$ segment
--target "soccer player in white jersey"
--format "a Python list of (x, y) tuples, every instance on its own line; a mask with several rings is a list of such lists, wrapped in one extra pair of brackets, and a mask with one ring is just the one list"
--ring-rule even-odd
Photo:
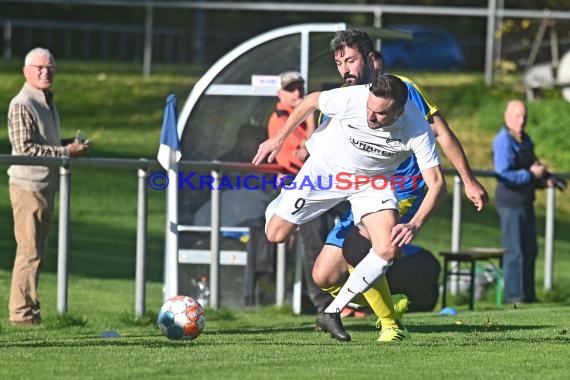
[[(371, 246), (364, 228), (353, 227), (351, 211), (342, 216), (335, 226), (330, 232), (313, 268), (313, 278), (316, 284), (335, 296), (347, 278), (350, 270), (366, 256)], [(408, 78), (398, 76), (408, 86), (408, 97), (423, 113), (429, 123), (442, 151), (457, 170), (465, 186), (465, 193), (480, 212), (488, 201), (488, 196), (484, 188), (473, 175), (461, 144), (436, 105), (424, 90)], [(336, 32), (330, 43), (330, 49), (333, 54), (338, 71), (346, 86), (351, 86), (370, 83), (378, 72), (383, 73), (383, 56), (373, 50), (374, 44), (371, 38), (364, 32), (352, 28)], [(385, 276), (381, 276), (361, 297), (356, 297), (352, 302), (362, 305), (369, 305), (378, 319), (375, 327), (380, 328), (378, 341), (383, 343), (403, 340), (410, 336), (409, 332), (400, 320), (407, 309), (409, 301), (405, 295), (399, 294), (392, 296)], [(396, 174), (408, 179), (403, 186), (396, 188), (396, 195), (399, 203), (400, 221), (404, 222), (411, 219), (420, 205), (425, 194), (425, 183), (421, 180), (413, 182), (421, 173), (416, 164), (415, 156), (411, 156), (399, 166)], [(332, 338), (341, 340), (348, 334), (337, 325), (319, 315), (317, 320), (324, 331), (330, 332)]]
[[(291, 115), (277, 136), (262, 143), (252, 162), (259, 165), (266, 157), (270, 163), (279, 151), (284, 140), (300, 122), (317, 109), (332, 117), (331, 122), (317, 130), (307, 144), (310, 157), (293, 182), (296, 188), (289, 186), (268, 206), (266, 230), (268, 239), (274, 242), (284, 242), (296, 227), (319, 215), (343, 200), (350, 201), (354, 216), (355, 223), (363, 225), (368, 231), (372, 245), (369, 253), (356, 267), (335, 299), (325, 310), (326, 317), (340, 324), (340, 311), (355, 295), (363, 292), (378, 278), (384, 274), (401, 247), (411, 242), (445, 197), (446, 189), (432, 131), (419, 109), (408, 101), (407, 87), (400, 79), (392, 75), (382, 75), (375, 79), (371, 85), (353, 86), (309, 94)], [(399, 224), (396, 198), (391, 182), (387, 185), (378, 182), (379, 175), (389, 179), (400, 163), (412, 153), (416, 155), (421, 172), (428, 188), (426, 195), (416, 214), (408, 223)], [(325, 191), (316, 186), (327, 181), (331, 182)]]

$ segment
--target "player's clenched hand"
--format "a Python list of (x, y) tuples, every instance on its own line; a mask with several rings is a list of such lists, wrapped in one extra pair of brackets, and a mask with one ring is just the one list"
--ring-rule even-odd
[(411, 224), (396, 224), (392, 229), (391, 238), (392, 242), (392, 246), (402, 247), (407, 244), (408, 244), (417, 236), (418, 232), (418, 228)]
[(267, 140), (261, 144), (260, 144), (257, 152), (252, 161), (253, 164), (256, 165), (261, 164), (267, 156), (267, 162), (272, 164), (276, 156), (282, 148), (282, 142), (275, 138)]
[(465, 184), (465, 191), (466, 195), (471, 202), (475, 205), (477, 211), (482, 211), (487, 204), (489, 200), (488, 194), (483, 186), (476, 180), (468, 184)]

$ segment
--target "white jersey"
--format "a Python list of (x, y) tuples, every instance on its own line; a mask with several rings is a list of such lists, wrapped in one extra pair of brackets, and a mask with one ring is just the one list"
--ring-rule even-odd
[(393, 174), (401, 162), (412, 154), (416, 155), (419, 168), (423, 170), (439, 165), (440, 162), (432, 130), (419, 109), (409, 101), (405, 104), (405, 110), (395, 123), (387, 128), (370, 129), (367, 123), (367, 102), (370, 94), (369, 85), (360, 85), (340, 88), (321, 92), (319, 99), (319, 110), (332, 118), (329, 123), (318, 128), (306, 144), (316, 170), (325, 175), (337, 173), (341, 171), (358, 175), (374, 176), (380, 174), (388, 176)]

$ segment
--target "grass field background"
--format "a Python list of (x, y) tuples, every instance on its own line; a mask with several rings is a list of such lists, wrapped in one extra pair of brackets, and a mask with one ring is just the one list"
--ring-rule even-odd
[[(540, 254), (537, 271), (537, 286), (542, 304), (494, 307), (492, 293), (471, 312), (466, 311), (465, 296), (451, 300), (461, 313), (456, 317), (439, 317), (436, 312), (411, 314), (406, 318), (414, 339), (393, 346), (377, 345), (373, 318), (346, 322), (355, 341), (345, 345), (313, 331), (314, 315), (295, 316), (287, 309), (264, 308), (254, 311), (209, 310), (205, 333), (195, 342), (168, 342), (153, 323), (161, 303), (163, 261), (164, 192), (149, 191), (147, 315), (139, 319), (134, 316), (134, 291), (137, 172), (83, 167), (73, 170), (71, 199), (69, 313), (62, 317), (56, 314), (57, 230), (52, 228), (50, 246), (40, 285), (44, 322), (40, 328), (16, 329), (7, 324), (8, 289), (15, 248), (5, 166), (0, 168), (0, 246), (0, 378), (121, 378), (148, 378), (181, 376), (195, 378), (311, 378), (370, 377), (417, 378), (423, 376), (482, 378), (567, 378), (568, 329), (570, 320), (570, 192), (557, 194), (554, 291), (542, 292), (544, 232), (544, 195), (541, 191), (537, 202)], [(93, 140), (89, 157), (156, 158), (165, 98), (170, 92), (178, 94), (179, 108), (204, 69), (198, 68), (157, 67), (157, 74), (143, 80), (139, 66), (104, 63), (59, 62), (54, 90), (62, 118), (62, 136), (73, 136), (78, 128)], [(485, 88), (481, 74), (404, 73), (424, 85), (435, 100), (462, 141), (474, 169), (491, 169), (490, 143), (500, 125), (505, 102), (512, 97), (524, 98), (516, 77), (505, 77), (493, 88)], [(543, 100), (531, 103), (528, 131), (536, 142), (538, 155), (556, 172), (569, 172), (570, 144), (563, 129), (570, 118), (570, 107), (555, 91), (546, 93)], [(481, 214), (464, 202), (462, 246), (498, 246), (500, 239), (494, 203)], [(5, 123), (8, 100), (22, 87), (21, 62), (1, 61), (0, 70), (0, 136), (0, 154), (11, 152)], [(417, 242), (435, 253), (450, 248), (451, 197), (419, 236)], [(104, 340), (98, 336), (105, 330), (116, 330), (122, 337)], [(493, 199), (494, 179), (482, 179)]]

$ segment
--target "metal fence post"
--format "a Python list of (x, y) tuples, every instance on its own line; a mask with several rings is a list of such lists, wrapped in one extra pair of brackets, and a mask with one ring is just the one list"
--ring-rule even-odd
[(497, 11), (496, 0), (488, 0), (487, 17), (486, 43), (485, 60), (485, 83), (488, 87), (493, 83), (494, 71), (493, 63), (494, 57), (494, 48), (496, 25), (496, 17)]
[(302, 287), (303, 265), (303, 260), (302, 251), (303, 247), (301, 245), (300, 239), (295, 239), (295, 269), (294, 274), (293, 297), (292, 303), (293, 305), (293, 310), (294, 314), (299, 315), (301, 314), (302, 294)]
[(164, 282), (163, 301), (171, 297), (178, 295), (178, 290), (179, 240), (178, 189), (178, 178), (179, 168), (175, 157), (176, 155), (174, 151), (170, 151), (170, 161), (173, 165), (167, 170), (168, 180), (168, 186), (166, 194), (165, 242)]
[(461, 206), (462, 196), (461, 192), (462, 188), (462, 184), (461, 180), (459, 176), (455, 175), (454, 178), (453, 201), (452, 212), (452, 231), (451, 250), (455, 252), (459, 250), (461, 246), (461, 221), (462, 213)]
[(58, 258), (57, 281), (57, 311), (62, 314), (67, 313), (68, 278), (68, 259), (69, 237), (68, 233), (69, 227), (70, 184), (70, 162), (68, 158), (60, 168), (60, 191), (59, 218), (58, 241)]
[(3, 57), (4, 59), (8, 59), (12, 58), (12, 22), (9, 20), (4, 23), (3, 32), (4, 33), (3, 40), (4, 49), (3, 52)]
[(553, 286), (554, 251), (554, 239), (555, 217), (556, 198), (555, 193), (555, 187), (550, 187), (546, 189), (547, 199), (546, 209), (545, 242), (544, 274), (544, 290), (551, 290)]
[[(461, 223), (462, 211), (461, 207), (462, 197), (462, 183), (459, 176), (455, 175), (454, 178), (453, 201), (452, 212), (452, 225), (451, 248), (452, 253), (460, 250), (461, 244)], [(451, 283), (450, 292), (453, 295), (457, 294), (459, 286), (459, 277), (454, 275), (450, 276)], [(451, 264), (453, 272), (456, 272), (459, 266), (457, 262)]]
[(146, 7), (145, 20), (144, 42), (143, 61), (143, 76), (148, 78), (151, 74), (152, 57), (153, 35), (153, 23), (154, 9), (152, 5), (148, 4), (147, 3)]
[[(283, 306), (284, 304), (285, 295), (286, 273), (286, 243), (278, 243), (277, 246), (277, 252), (276, 275), (276, 306)], [(248, 257), (248, 261), (252, 258)]]
[(139, 317), (144, 315), (146, 311), (146, 290), (145, 286), (146, 280), (145, 272), (146, 266), (146, 255), (147, 249), (146, 245), (147, 239), (147, 206), (148, 202), (147, 189), (147, 168), (142, 169), (138, 169), (138, 185), (137, 208), (137, 227), (136, 250), (136, 264), (135, 287), (135, 315)]
[(219, 273), (220, 251), (220, 209), (220, 190), (218, 190), (221, 174), (216, 170), (212, 170), (211, 174), (214, 180), (212, 184), (211, 197), (211, 231), (210, 246), (211, 252), (210, 275), (210, 307), (217, 310), (219, 303)]

